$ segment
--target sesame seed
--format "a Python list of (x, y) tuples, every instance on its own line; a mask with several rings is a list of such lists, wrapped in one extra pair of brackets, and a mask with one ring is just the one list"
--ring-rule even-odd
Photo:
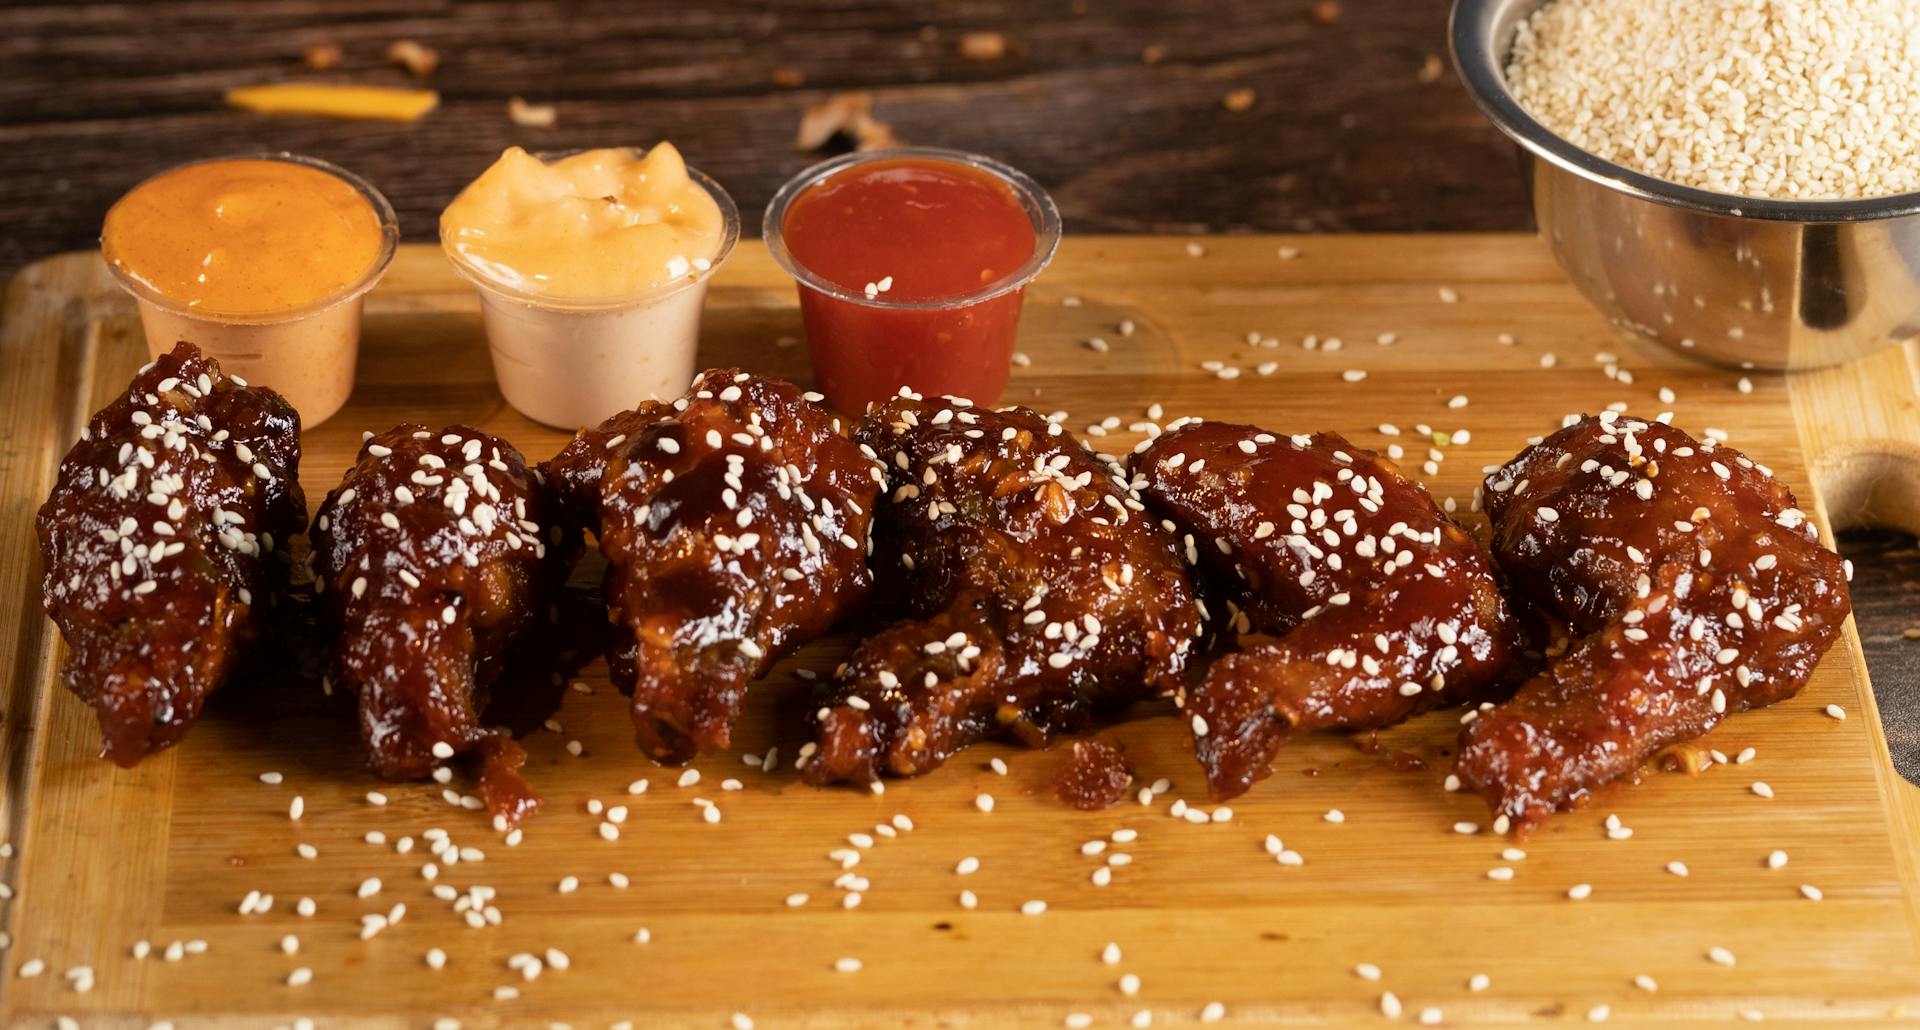
[(1567, 892), (1567, 897), (1572, 900), (1584, 900), (1591, 896), (1592, 892), (1592, 885), (1585, 883), (1579, 883), (1569, 888)]
[(1763, 781), (1755, 781), (1750, 788), (1753, 793), (1758, 796), (1763, 798), (1770, 799), (1774, 797), (1774, 792), (1770, 785)]
[(1389, 1019), (1399, 1019), (1403, 1012), (1403, 1006), (1401, 1001), (1393, 991), (1383, 991), (1379, 998), (1378, 1004), (1381, 1014)]
[(1486, 991), (1491, 985), (1491, 978), (1485, 973), (1476, 973), (1469, 978), (1467, 985), (1469, 990), (1476, 993)]
[(1362, 962), (1354, 967), (1354, 973), (1363, 980), (1372, 981), (1379, 981), (1383, 975), (1381, 969), (1376, 964)]
[(1035, 899), (1024, 902), (1020, 907), (1020, 911), (1023, 915), (1036, 916), (1044, 913), (1048, 907), (1047, 903), (1042, 900)]
[(1788, 854), (1784, 851), (1780, 850), (1776, 850), (1769, 853), (1766, 860), (1766, 864), (1769, 869), (1777, 870), (1787, 865), (1789, 860)]
[(1209, 1024), (1219, 1022), (1225, 1017), (1225, 1006), (1220, 1002), (1214, 1001), (1206, 1004), (1202, 1009), (1199, 1017), (1201, 1022)]
[(1339, 809), (1330, 809), (1324, 813), (1323, 820), (1329, 823), (1344, 823), (1346, 818), (1344, 813)]
[(1732, 952), (1723, 947), (1714, 946), (1707, 952), (1707, 958), (1715, 964), (1730, 967), (1736, 965), (1736, 959)]
[(1650, 993), (1657, 992), (1659, 988), (1657, 982), (1652, 976), (1645, 974), (1638, 974), (1632, 978), (1633, 985), (1639, 989)]
[(974, 800), (975, 807), (982, 813), (989, 813), (994, 810), (995, 800), (991, 794), (981, 793)]
[(1817, 887), (1811, 884), (1802, 884), (1799, 888), (1800, 894), (1808, 900), (1815, 901), (1821, 901), (1824, 897), (1824, 893)]

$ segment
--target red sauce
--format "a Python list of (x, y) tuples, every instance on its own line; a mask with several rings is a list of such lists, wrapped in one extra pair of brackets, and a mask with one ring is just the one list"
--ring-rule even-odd
[[(818, 385), (840, 410), (858, 412), (908, 386), (926, 395), (954, 394), (987, 404), (999, 396), (1009, 371), (1023, 293), (1020, 288), (980, 302), (968, 298), (1025, 266), (1035, 251), (1038, 234), (1015, 189), (995, 175), (955, 162), (924, 158), (876, 160), (844, 169), (794, 197), (780, 228), (793, 260), (816, 276), (863, 297), (869, 283), (889, 285), (869, 303), (839, 299), (801, 285), (800, 298)], [(887, 303), (951, 300), (951, 305), (901, 310)]]

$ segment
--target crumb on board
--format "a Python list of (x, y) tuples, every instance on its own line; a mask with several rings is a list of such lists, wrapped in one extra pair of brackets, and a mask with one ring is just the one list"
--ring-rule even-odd
[(510, 98), (507, 104), (508, 117), (515, 125), (533, 128), (551, 128), (557, 121), (557, 111), (553, 104), (530, 104), (521, 97), (515, 96)]

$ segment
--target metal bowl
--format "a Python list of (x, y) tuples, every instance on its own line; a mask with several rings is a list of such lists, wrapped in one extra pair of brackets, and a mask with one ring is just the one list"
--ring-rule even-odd
[(1515, 141), (1540, 231), (1571, 281), (1621, 330), (1704, 360), (1745, 369), (1808, 369), (1843, 363), (1920, 335), (1920, 193), (1846, 202), (1769, 200), (1714, 193), (1666, 182), (1592, 155), (1554, 134), (1522, 109), (1506, 88), (1505, 65), (1517, 24), (1548, 0), (1455, 0), (1450, 30), (1453, 61), (1469, 93), (1494, 124)]

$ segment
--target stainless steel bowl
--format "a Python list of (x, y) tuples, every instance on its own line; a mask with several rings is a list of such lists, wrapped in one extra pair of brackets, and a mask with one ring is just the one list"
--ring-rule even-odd
[(1571, 281), (1621, 330), (1702, 359), (1739, 368), (1802, 369), (1837, 365), (1920, 335), (1920, 193), (1853, 201), (1781, 201), (1718, 194), (1665, 182), (1589, 154), (1554, 134), (1522, 109), (1506, 88), (1505, 65), (1517, 23), (1549, 0), (1455, 0), (1450, 40), (1455, 65), (1469, 93), (1494, 124), (1516, 142), (1540, 231)]

